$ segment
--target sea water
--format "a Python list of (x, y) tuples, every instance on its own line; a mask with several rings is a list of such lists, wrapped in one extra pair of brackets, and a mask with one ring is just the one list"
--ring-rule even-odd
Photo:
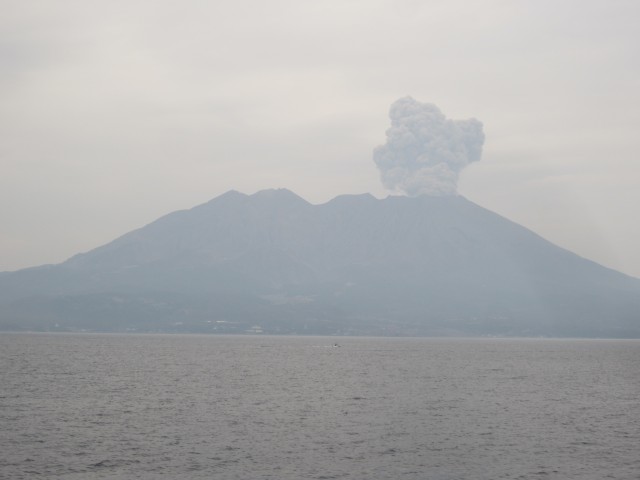
[(640, 479), (640, 341), (513, 339), (421, 339), (316, 337), (50, 334), (1, 334), (0, 339), (0, 478), (15, 479), (51, 478), (72, 479), (333, 479)]

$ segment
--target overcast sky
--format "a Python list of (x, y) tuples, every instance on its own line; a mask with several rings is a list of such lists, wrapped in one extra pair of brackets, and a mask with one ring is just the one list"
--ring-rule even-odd
[(370, 192), (381, 199), (390, 193), (383, 187), (371, 152), (384, 143), (390, 105), (404, 95), (437, 105), (448, 118), (481, 120), (485, 136), (483, 157), (462, 171), (457, 189), (466, 198), (525, 226), (564, 248), (629, 274), (640, 276), (640, 27), (640, 3), (636, 0), (488, 0), (482, 1), (376, 0), (236, 0), (232, 1), (48, 0), (0, 1), (0, 271), (62, 261), (72, 255), (99, 246), (170, 211), (193, 207), (233, 188), (249, 194), (264, 188), (286, 187), (313, 203), (324, 203), (338, 194)]

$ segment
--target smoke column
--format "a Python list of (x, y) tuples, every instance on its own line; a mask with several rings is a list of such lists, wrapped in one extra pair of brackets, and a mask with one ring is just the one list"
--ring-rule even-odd
[(404, 97), (394, 102), (390, 108), (391, 127), (386, 131), (387, 143), (374, 149), (373, 159), (380, 170), (383, 185), (390, 190), (403, 192), (410, 196), (427, 195), (435, 196), (456, 195), (459, 174), (469, 163), (480, 160), (484, 141), (482, 123), (475, 119), (461, 120), (450, 120), (433, 104), (421, 103), (410, 97)]

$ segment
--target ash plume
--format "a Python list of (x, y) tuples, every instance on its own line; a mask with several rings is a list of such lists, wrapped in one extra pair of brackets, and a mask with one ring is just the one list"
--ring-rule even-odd
[(391, 127), (386, 131), (387, 143), (374, 149), (373, 159), (380, 170), (383, 185), (390, 190), (403, 192), (410, 196), (427, 195), (435, 196), (456, 195), (459, 174), (469, 163), (480, 160), (484, 138), (482, 123), (475, 119), (461, 120), (450, 120), (433, 104), (419, 102), (410, 97), (404, 97), (394, 102), (390, 108)]

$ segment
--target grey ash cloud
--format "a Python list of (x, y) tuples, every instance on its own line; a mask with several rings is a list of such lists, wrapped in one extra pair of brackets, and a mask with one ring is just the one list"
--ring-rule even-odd
[(410, 196), (426, 195), (437, 196), (456, 195), (459, 173), (470, 163), (480, 160), (484, 138), (482, 123), (475, 119), (461, 120), (448, 120), (436, 105), (417, 101), (411, 97), (404, 97), (394, 102), (390, 108), (391, 127), (386, 131), (387, 143), (374, 149), (373, 159), (380, 170), (383, 185), (390, 190), (403, 192)]

